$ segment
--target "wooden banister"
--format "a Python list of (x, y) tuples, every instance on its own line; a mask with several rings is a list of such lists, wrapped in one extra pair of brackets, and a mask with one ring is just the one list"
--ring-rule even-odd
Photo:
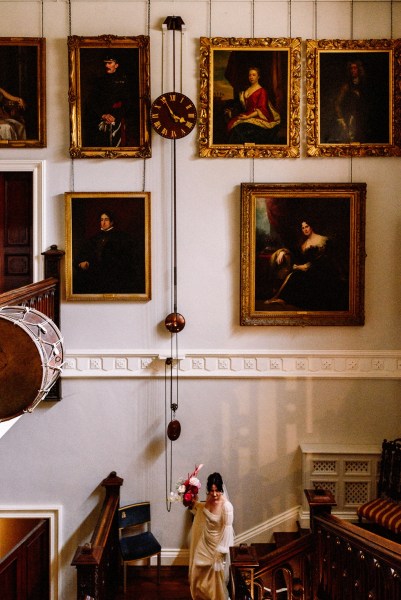
[(82, 600), (88, 596), (96, 600), (112, 600), (118, 588), (119, 561), (118, 524), (118, 510), (120, 499), (120, 488), (123, 483), (123, 479), (117, 476), (115, 472), (111, 472), (109, 476), (103, 480), (101, 484), (106, 490), (106, 494), (98, 520), (91, 538), (90, 542), (78, 547), (71, 564), (77, 568), (77, 600)]
[(370, 532), (354, 523), (343, 520), (331, 514), (331, 509), (336, 503), (329, 490), (305, 490), (310, 506), (311, 530), (285, 545), (256, 556), (251, 546), (247, 547), (249, 556), (240, 548), (230, 548), (232, 600), (261, 600), (268, 597), (274, 600), (280, 597), (279, 592), (280, 586), (286, 589), (287, 598), (298, 598), (304, 600), (342, 600), (346, 599), (361, 600), (372, 598), (383, 600), (399, 600), (401, 596), (401, 544), (395, 542)]
[(343, 598), (373, 598), (391, 600), (399, 600), (401, 596), (401, 545), (365, 530), (352, 523), (346, 522), (330, 514), (326, 514), (315, 517), (316, 538), (316, 569), (314, 578), (315, 582), (314, 586), (319, 598), (327, 598), (331, 600), (339, 600)]
[[(233, 600), (247, 600), (250, 596), (254, 600), (261, 600), (265, 598), (278, 598), (279, 591), (283, 586), (287, 588), (288, 598), (299, 598), (303, 600), (312, 600), (312, 576), (311, 566), (315, 545), (313, 533), (303, 535), (282, 547), (275, 549), (263, 555), (256, 556), (252, 546), (249, 545), (250, 561), (240, 553), (237, 548), (230, 548), (231, 562), (231, 583)], [(245, 585), (248, 590), (249, 596), (245, 595)], [(266, 590), (269, 590), (268, 595), (264, 595)]]
[(0, 294), (0, 306), (27, 306), (36, 309), (45, 314), (53, 320), (55, 314), (54, 303), (55, 291), (59, 281), (55, 278), (51, 277), (39, 282), (29, 284), (16, 289), (5, 292)]

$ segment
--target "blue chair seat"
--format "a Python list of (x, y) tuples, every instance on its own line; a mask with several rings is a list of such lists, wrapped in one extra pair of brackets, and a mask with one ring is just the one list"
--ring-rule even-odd
[(123, 559), (123, 560), (128, 561), (137, 560), (149, 557), (161, 552), (161, 546), (152, 533), (148, 531), (133, 536), (120, 538), (120, 547)]

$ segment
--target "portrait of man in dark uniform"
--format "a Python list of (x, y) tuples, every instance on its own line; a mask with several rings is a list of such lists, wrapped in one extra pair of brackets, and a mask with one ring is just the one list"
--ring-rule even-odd
[[(84, 52), (89, 52), (87, 66), (88, 74), (81, 77), (81, 83), (83, 95), (83, 121), (82, 125), (83, 141), (83, 146), (90, 147), (117, 147), (133, 146), (137, 144), (138, 134), (138, 83), (130, 75), (124, 67), (124, 50), (97, 53), (92, 49), (88, 50)], [(89, 65), (93, 65), (93, 70), (89, 71)], [(101, 65), (102, 72), (98, 72)], [(130, 67), (132, 70), (132, 64), (130, 60)]]

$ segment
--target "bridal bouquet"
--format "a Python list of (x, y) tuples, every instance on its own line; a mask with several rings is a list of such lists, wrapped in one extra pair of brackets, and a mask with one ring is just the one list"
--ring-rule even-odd
[(200, 470), (203, 466), (203, 464), (198, 465), (195, 469), (187, 478), (181, 478), (177, 481), (176, 488), (176, 492), (171, 492), (171, 500), (182, 501), (184, 506), (191, 507), (195, 498), (197, 495), (201, 487), (201, 483), (197, 476)]

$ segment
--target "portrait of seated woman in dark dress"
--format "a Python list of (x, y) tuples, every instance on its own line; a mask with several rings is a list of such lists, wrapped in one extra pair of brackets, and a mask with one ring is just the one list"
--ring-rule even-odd
[(278, 249), (270, 256), (270, 267), (269, 274), (274, 295), (265, 301), (265, 307), (283, 304), (300, 310), (321, 311), (337, 311), (348, 310), (349, 306), (348, 287), (348, 277), (339, 264), (334, 241), (327, 236), (317, 233), (309, 221), (304, 220), (300, 225), (302, 233), (302, 240), (299, 247), (293, 249), (284, 247)]

